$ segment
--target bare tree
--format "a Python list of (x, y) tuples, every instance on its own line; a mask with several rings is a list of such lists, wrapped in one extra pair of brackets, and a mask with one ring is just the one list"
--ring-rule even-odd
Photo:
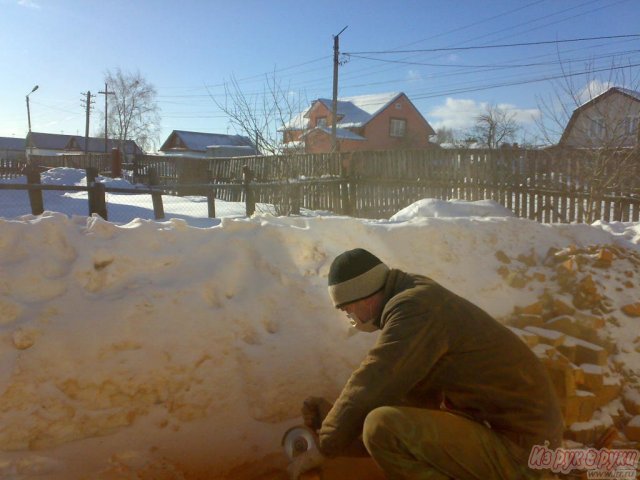
[[(309, 107), (305, 96), (297, 92), (292, 91), (281, 84), (275, 74), (266, 75), (263, 91), (258, 94), (250, 94), (245, 92), (234, 77), (225, 86), (225, 97), (224, 102), (218, 101), (213, 94), (209, 92), (212, 99), (218, 108), (227, 115), (232, 126), (237, 133), (248, 137), (255, 143), (258, 151), (270, 155), (277, 155), (285, 152), (282, 135), (290, 121), (303, 112)], [(304, 150), (300, 147), (298, 151)]]
[(456, 136), (456, 132), (451, 128), (446, 127), (442, 126), (444, 127), (437, 128), (436, 131), (435, 143), (440, 144), (438, 145), (445, 144), (455, 144), (457, 140)]
[[(541, 115), (536, 121), (540, 134), (547, 144), (554, 145), (551, 153), (561, 161), (566, 162), (576, 158), (576, 167), (570, 180), (572, 187), (577, 188), (584, 194), (585, 200), (581, 206), (586, 223), (590, 223), (598, 219), (601, 202), (604, 196), (639, 186), (637, 180), (639, 165), (639, 141), (638, 118), (640, 114), (639, 102), (632, 97), (638, 94), (639, 80), (630, 67), (613, 62), (609, 68), (594, 68), (593, 64), (584, 65), (578, 73), (571, 71), (571, 65), (561, 61), (563, 77), (552, 82), (552, 93), (545, 97), (538, 97), (538, 105)], [(597, 97), (601, 100), (614, 94), (618, 96), (612, 101), (594, 101)]]
[(516, 120), (516, 114), (506, 109), (496, 105), (490, 104), (485, 107), (485, 111), (475, 118), (475, 124), (470, 133), (472, 137), (476, 138), (479, 143), (484, 146), (491, 149), (495, 149), (504, 143), (513, 142), (521, 127)]
[[(265, 155), (274, 156), (271, 161), (273, 178), (262, 180), (273, 180), (284, 184), (274, 196), (272, 213), (279, 215), (287, 215), (291, 213), (293, 204), (292, 194), (293, 190), (288, 184), (295, 182), (299, 175), (293, 166), (292, 156), (305, 152), (303, 142), (292, 142), (285, 146), (283, 138), (292, 122), (298, 119), (304, 123), (302, 115), (309, 106), (305, 95), (283, 86), (274, 73), (266, 76), (262, 93), (256, 94), (246, 93), (233, 76), (225, 88), (225, 97), (224, 102), (217, 100), (213, 94), (208, 92), (216, 106), (229, 117), (229, 121), (236, 132), (251, 139), (258, 151)], [(305, 125), (301, 124), (299, 126), (302, 130)]]
[(124, 72), (119, 68), (114, 71), (105, 71), (105, 82), (112, 93), (108, 99), (108, 106), (109, 110), (107, 120), (109, 137), (120, 141), (122, 146), (126, 140), (134, 140), (144, 150), (156, 148), (159, 142), (158, 136), (160, 131), (160, 109), (156, 101), (157, 93), (155, 87), (151, 84), (138, 72)]

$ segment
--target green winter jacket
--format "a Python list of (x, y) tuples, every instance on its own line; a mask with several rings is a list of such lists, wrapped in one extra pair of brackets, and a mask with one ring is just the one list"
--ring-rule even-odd
[(484, 423), (523, 449), (515, 454), (526, 463), (531, 446), (549, 441), (552, 448), (559, 445), (563, 430), (563, 422), (557, 398), (545, 368), (524, 342), (480, 308), (449, 291), (429, 278), (391, 269), (385, 285), (386, 304), (377, 322), (382, 331), (377, 342), (351, 377), (322, 425), (320, 432), (320, 449), (326, 456), (337, 456), (361, 434), (365, 416), (376, 407), (398, 405), (446, 409)]

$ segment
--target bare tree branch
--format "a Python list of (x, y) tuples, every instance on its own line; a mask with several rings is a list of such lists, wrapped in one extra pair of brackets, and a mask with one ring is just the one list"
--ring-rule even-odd
[(475, 126), (471, 129), (471, 134), (476, 137), (479, 143), (490, 149), (495, 149), (505, 143), (513, 142), (517, 134), (521, 128), (515, 118), (515, 113), (495, 105), (491, 104), (485, 107), (485, 111), (475, 118)]
[[(562, 143), (555, 148), (561, 150), (563, 158), (577, 158), (576, 172), (571, 180), (574, 187), (585, 193), (583, 212), (586, 222), (590, 223), (597, 218), (599, 205), (603, 197), (630, 186), (637, 175), (639, 150), (638, 143), (637, 120), (635, 128), (629, 119), (638, 118), (638, 102), (633, 100), (619, 100), (613, 105), (607, 101), (593, 102), (585, 110), (587, 104), (612, 87), (633, 90), (638, 90), (638, 81), (632, 74), (633, 70), (622, 67), (614, 61), (605, 76), (595, 76), (594, 64), (590, 63), (583, 67), (583, 86), (576, 85), (576, 76), (570, 70), (570, 65), (559, 57), (564, 78), (552, 82), (553, 92), (545, 98), (538, 98), (538, 107), (542, 114), (536, 121), (540, 133), (548, 144), (556, 144), (565, 133)], [(574, 112), (583, 106), (580, 116), (571, 121)]]
[(144, 150), (155, 148), (159, 145), (160, 119), (160, 109), (156, 101), (157, 90), (138, 72), (134, 73), (124, 72), (119, 68), (113, 72), (109, 70), (105, 72), (105, 81), (113, 94), (108, 100), (109, 111), (108, 116), (108, 124), (109, 136), (118, 140), (123, 144), (127, 140), (134, 140)]

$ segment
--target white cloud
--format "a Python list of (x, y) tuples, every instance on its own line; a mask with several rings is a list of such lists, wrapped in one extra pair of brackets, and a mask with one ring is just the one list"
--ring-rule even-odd
[(596, 79), (591, 81), (587, 84), (579, 91), (578, 95), (578, 99), (581, 104), (585, 103), (604, 92), (614, 85), (610, 82), (602, 82)]
[(523, 125), (530, 124), (534, 123), (535, 119), (540, 117), (541, 113), (539, 109), (522, 109), (518, 108), (514, 105), (508, 104), (498, 104), (498, 107), (511, 113), (515, 114), (515, 120), (519, 123)]
[[(428, 117), (433, 127), (436, 128), (446, 127), (458, 130), (468, 128), (472, 126), (474, 122), (474, 118), (481, 113), (486, 105), (485, 103), (479, 103), (473, 100), (461, 99), (455, 99), (448, 97), (443, 105), (437, 106), (428, 113)], [(436, 119), (435, 121), (430, 119)]]
[(23, 7), (37, 9), (41, 9), (40, 5), (33, 0), (18, 0), (18, 5)]
[[(483, 113), (488, 105), (488, 102), (479, 102), (469, 99), (456, 99), (448, 97), (444, 104), (433, 108), (428, 114), (428, 119), (431, 125), (436, 129), (444, 127), (450, 128), (456, 130), (464, 130), (473, 127), (476, 118), (479, 114)], [(520, 109), (513, 105), (509, 104), (498, 104), (497, 106), (514, 114), (516, 121), (525, 126), (534, 122), (534, 119), (540, 115), (539, 109)]]

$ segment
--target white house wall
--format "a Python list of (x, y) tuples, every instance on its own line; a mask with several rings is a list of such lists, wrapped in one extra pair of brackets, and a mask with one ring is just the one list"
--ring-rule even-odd
[[(640, 118), (640, 102), (620, 93), (615, 93), (584, 108), (578, 115), (566, 139), (566, 145), (576, 147), (607, 147), (614, 148), (635, 146), (637, 140), (637, 129), (632, 133), (626, 132), (627, 124), (625, 120), (628, 117), (636, 119)], [(594, 122), (600, 122), (603, 128), (599, 129), (595, 127)]]

